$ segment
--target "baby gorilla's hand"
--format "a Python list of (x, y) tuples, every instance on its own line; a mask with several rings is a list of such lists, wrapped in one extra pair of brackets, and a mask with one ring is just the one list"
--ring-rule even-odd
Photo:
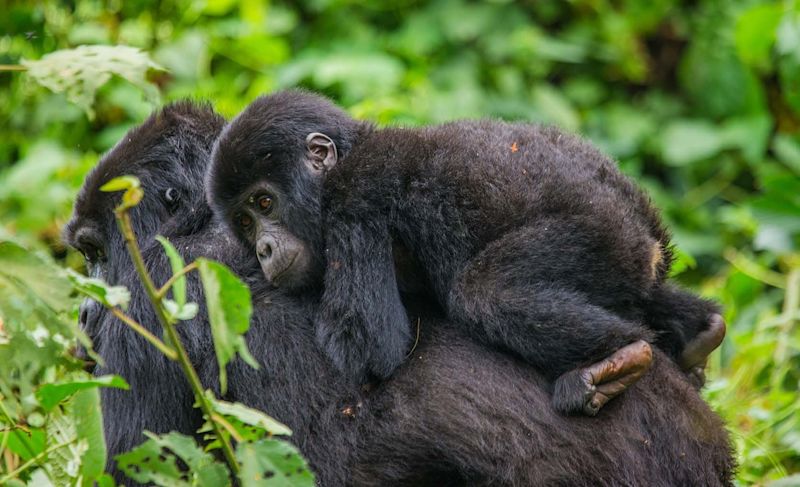
[(347, 376), (361, 384), (376, 380), (387, 379), (405, 359), (411, 339), (405, 309), (391, 311), (384, 316), (378, 316), (370, 319), (348, 310), (342, 310), (332, 306), (324, 306), (318, 314), (315, 322), (317, 341), (338, 369)]

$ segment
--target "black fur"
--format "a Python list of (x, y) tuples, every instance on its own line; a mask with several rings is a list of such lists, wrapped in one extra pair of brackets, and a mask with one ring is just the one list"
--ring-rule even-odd
[[(202, 190), (202, 179), (193, 179), (195, 165), (205, 164), (206, 149), (218, 132), (220, 119), (207, 108), (181, 104), (168, 107), (123, 140), (98, 166), (83, 187), (66, 235), (69, 244), (80, 245), (74, 238), (84, 228), (97, 228), (107, 259), (94, 265), (106, 268), (105, 276), (132, 289), (132, 300), (128, 312), (155, 333), (160, 334), (152, 310), (117, 237), (111, 209), (116, 202), (97, 189), (107, 178), (132, 173), (147, 181), (145, 202), (134, 218), (147, 263), (156, 284), (166, 281), (171, 271), (162, 250), (151, 238), (159, 232), (169, 238), (188, 261), (200, 255), (218, 259), (240, 273), (254, 289), (254, 319), (246, 341), (263, 368), (255, 370), (239, 361), (230, 364), (228, 399), (263, 409), (294, 429), (292, 438), (312, 464), (321, 485), (576, 485), (730, 485), (734, 466), (727, 437), (721, 423), (669, 360), (658, 353), (652, 371), (621, 399), (607, 406), (597, 419), (564, 417), (553, 412), (545, 379), (528, 366), (473, 344), (422, 302), (406, 302), (411, 318), (420, 322), (421, 340), (411, 356), (390, 381), (367, 393), (334, 369), (316, 342), (312, 317), (316, 304), (313, 293), (300, 297), (266, 287), (252, 253), (212, 220), (208, 206), (190, 204)], [(118, 373), (129, 381), (132, 390), (105, 389), (102, 393), (105, 434), (111, 458), (143, 441), (142, 429), (162, 433), (173, 429), (191, 435), (202, 424), (188, 386), (177, 365), (163, 358), (159, 352), (111, 315), (100, 310), (86, 326), (106, 363), (95, 374)], [(204, 308), (195, 320), (180, 324), (179, 333), (205, 385), (214, 389), (218, 374)], [(162, 213), (158, 195), (184, 177), (193, 184), (173, 214)], [(187, 288), (191, 299), (203, 303), (200, 285), (193, 275)], [(196, 121), (208, 129), (204, 133), (188, 130)], [(173, 138), (161, 136), (166, 133), (184, 134)], [(135, 160), (121, 156), (137, 153)]]
[[(216, 146), (209, 176), (209, 199), (214, 209), (230, 223), (240, 195), (258, 179), (278, 188), (285, 201), (278, 221), (309, 245), (318, 265), (310, 271), (317, 286), (324, 283), (317, 331), (320, 342), (340, 369), (359, 380), (388, 377), (404, 359), (413, 336), (394, 278), (392, 242), (406, 246), (423, 270), (438, 303), (447, 309), (449, 318), (464, 325), (467, 335), (511, 353), (538, 367), (551, 379), (598, 360), (639, 339), (653, 340), (677, 359), (688, 341), (704, 329), (718, 307), (664, 282), (672, 260), (668, 234), (646, 196), (603, 155), (583, 141), (552, 128), (492, 121), (464, 121), (417, 129), (376, 129), (368, 123), (356, 121), (322, 97), (299, 91), (287, 91), (257, 99), (225, 129)], [(322, 177), (314, 178), (306, 168), (306, 134), (319, 131), (333, 138), (342, 160)], [(555, 397), (556, 404), (570, 404), (569, 398)]]

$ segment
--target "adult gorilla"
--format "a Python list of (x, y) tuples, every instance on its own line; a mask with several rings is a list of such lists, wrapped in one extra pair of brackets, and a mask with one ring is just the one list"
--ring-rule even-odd
[[(293, 440), (308, 459), (321, 485), (730, 485), (734, 465), (725, 428), (675, 366), (657, 351), (651, 371), (626, 394), (606, 406), (596, 418), (565, 417), (553, 411), (546, 381), (540, 374), (508, 357), (478, 347), (447, 325), (432, 307), (416, 298), (406, 302), (410, 315), (420, 322), (421, 338), (411, 357), (392, 379), (367, 392), (338, 374), (315, 343), (312, 316), (317, 297), (296, 298), (265, 286), (258, 263), (213, 218), (204, 201), (203, 175), (210, 148), (225, 122), (208, 107), (183, 102), (166, 107), (130, 133), (106, 155), (86, 179), (65, 232), (67, 242), (84, 253), (91, 274), (132, 289), (131, 315), (157, 333), (156, 320), (134, 273), (111, 213), (118, 197), (98, 191), (101, 184), (118, 175), (133, 174), (141, 179), (147, 195), (131, 216), (155, 283), (165, 282), (170, 269), (154, 235), (166, 235), (189, 261), (201, 255), (219, 260), (237, 272), (253, 287), (254, 319), (246, 341), (263, 368), (257, 371), (238, 361), (229, 366), (229, 389), (225, 398), (265, 410), (294, 430)], [(194, 433), (202, 422), (181, 370), (118, 320), (92, 303), (84, 306), (80, 320), (105, 362), (96, 374), (118, 373), (129, 380), (131, 391), (102, 390), (105, 430), (110, 456), (128, 450), (143, 440), (141, 431)], [(202, 308), (197, 318), (178, 327), (185, 345), (206, 386), (215, 387), (217, 374), (209, 328)], [(195, 301), (202, 302), (200, 282), (191, 277), (188, 291)]]

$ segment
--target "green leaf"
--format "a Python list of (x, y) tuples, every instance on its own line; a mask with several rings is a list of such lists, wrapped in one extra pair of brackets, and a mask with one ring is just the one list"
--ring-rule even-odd
[(257, 428), (266, 432), (271, 435), (289, 436), (293, 433), (288, 427), (271, 417), (261, 411), (251, 408), (240, 403), (231, 403), (217, 399), (210, 395), (209, 399), (215, 411), (226, 417), (232, 417), (243, 423)]
[(126, 381), (121, 377), (117, 375), (107, 375), (102, 377), (83, 378), (63, 383), (50, 383), (42, 385), (36, 392), (36, 396), (43, 408), (48, 411), (50, 410), (65, 398), (74, 393), (81, 390), (100, 387), (111, 387), (123, 389), (128, 389), (129, 387)]
[[(80, 469), (84, 486), (89, 487), (93, 485), (93, 480), (102, 475), (106, 465), (106, 445), (103, 432), (103, 422), (101, 410), (99, 390), (95, 389), (83, 389), (76, 393), (69, 405), (70, 414), (75, 420), (75, 426), (78, 441), (85, 441), (88, 448), (82, 456)], [(112, 378), (112, 382), (121, 382), (127, 389), (127, 384), (117, 376), (104, 376)]]
[[(119, 467), (130, 477), (139, 482), (165, 486), (205, 486), (212, 487), (230, 485), (227, 469), (210, 454), (203, 451), (192, 437), (173, 432), (160, 436), (146, 431), (147, 441), (129, 452), (116, 457)], [(178, 458), (188, 467), (188, 471), (183, 471), (176, 466)]]
[(722, 142), (718, 130), (709, 122), (702, 120), (678, 120), (669, 124), (664, 130), (661, 136), (661, 147), (663, 157), (666, 163), (675, 166), (683, 166), (695, 161), (710, 157), (718, 153), (722, 147)]
[(111, 179), (100, 187), (100, 190), (106, 192), (113, 192), (127, 190), (133, 188), (141, 188), (140, 180), (137, 177), (129, 175), (124, 175)]
[(242, 487), (288, 487), (315, 486), (314, 477), (305, 461), (294, 446), (284, 441), (273, 439), (263, 439), (256, 442), (251, 442), (240, 443), (237, 447), (236, 456), (242, 466), (239, 475)]
[(22, 59), (21, 64), (27, 68), (27, 75), (31, 77), (38, 83), (56, 93), (65, 93), (69, 100), (84, 109), (90, 118), (95, 117), (92, 107), (97, 90), (116, 75), (141, 88), (154, 103), (158, 98), (158, 89), (147, 81), (146, 74), (150, 69), (163, 70), (163, 68), (151, 60), (148, 55), (137, 48), (126, 46), (89, 45), (49, 53), (37, 61)]
[(111, 286), (100, 279), (87, 277), (68, 268), (67, 274), (75, 290), (108, 307), (112, 307), (119, 306), (125, 310), (130, 300), (130, 294), (127, 288), (123, 286)]
[(220, 371), (220, 383), (223, 394), (227, 391), (227, 383), (226, 366), (238, 352), (242, 359), (253, 367), (258, 369), (258, 363), (248, 351), (243, 335), (249, 328), (252, 309), (249, 288), (225, 266), (213, 261), (201, 258), (196, 261), (198, 265), (206, 299), (210, 324)]
[(172, 321), (172, 322), (190, 320), (196, 316), (199, 310), (197, 303), (190, 302), (181, 306), (176, 302), (170, 299), (164, 298), (162, 303), (168, 316)]
[(77, 431), (77, 418), (67, 410), (55, 409), (49, 416), (49, 420), (46, 428), (48, 447), (56, 445), (64, 445), (48, 453), (48, 461), (43, 465), (47, 472), (50, 479), (57, 485), (74, 485), (81, 474), (81, 460), (83, 456), (89, 449), (88, 441), (84, 438), (79, 438)]
[(129, 175), (123, 175), (110, 180), (100, 187), (100, 190), (106, 192), (115, 192), (124, 190), (122, 201), (116, 209), (119, 211), (134, 207), (140, 202), (143, 197), (144, 193), (141, 188), (139, 178)]
[[(156, 240), (161, 243), (169, 259), (173, 274), (177, 274), (186, 266), (183, 259), (173, 245), (164, 237), (159, 235), (160, 236), (156, 236)], [(185, 275), (176, 280), (171, 289), (175, 300), (181, 309), (186, 302), (186, 280)]]
[[(75, 301), (71, 296), (72, 292), (70, 283), (64, 270), (54, 264), (46, 257), (30, 251), (13, 242), (7, 241), (0, 241), (0, 279), (6, 279), (12, 282), (20, 291), (32, 294), (42, 301), (54, 311), (66, 311), (72, 308)], [(4, 311), (0, 305), (0, 315)]]
[(737, 20), (735, 31), (735, 44), (739, 57), (746, 63), (761, 69), (768, 69), (771, 63), (771, 51), (776, 39), (776, 30), (783, 16), (784, 8), (780, 3), (755, 5), (744, 11)]

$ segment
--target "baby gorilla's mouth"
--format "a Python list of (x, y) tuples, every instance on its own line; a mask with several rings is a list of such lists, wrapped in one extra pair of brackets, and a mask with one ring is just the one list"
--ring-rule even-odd
[(271, 281), (276, 285), (278, 284), (279, 278), (286, 274), (288, 270), (292, 268), (293, 265), (299, 254), (299, 252), (295, 252), (291, 257), (287, 265), (281, 270), (272, 277)]

